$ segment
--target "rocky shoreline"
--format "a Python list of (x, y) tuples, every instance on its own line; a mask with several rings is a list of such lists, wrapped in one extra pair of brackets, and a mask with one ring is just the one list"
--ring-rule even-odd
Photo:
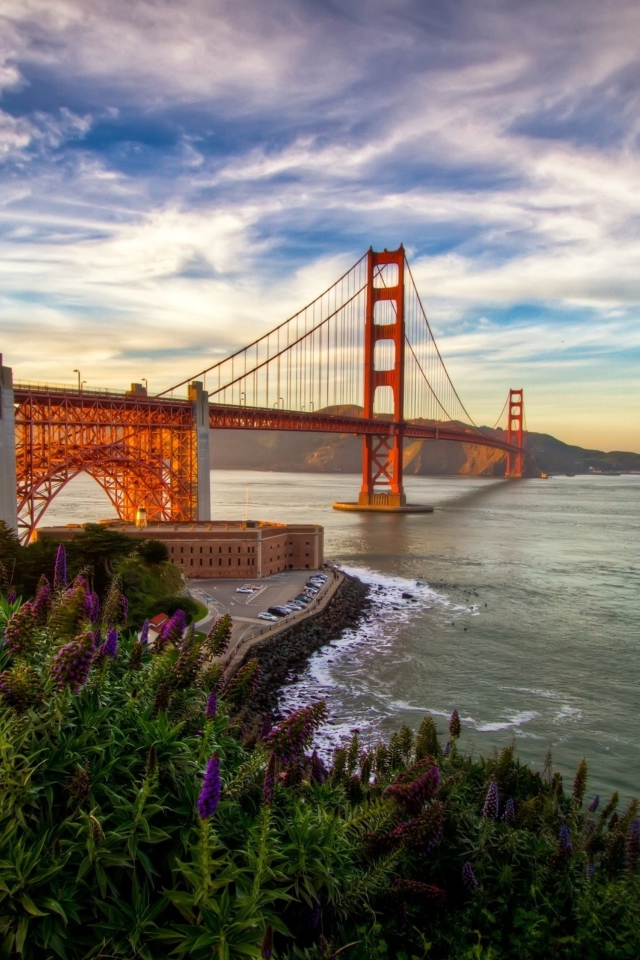
[(292, 674), (304, 668), (310, 656), (317, 650), (342, 636), (345, 631), (356, 626), (370, 606), (369, 587), (351, 575), (343, 574), (344, 579), (334, 596), (323, 610), (286, 630), (252, 645), (238, 666), (239, 670), (251, 660), (257, 660), (260, 668), (259, 675), (251, 696), (236, 719), (248, 730), (257, 730), (268, 720), (274, 719), (280, 690)]

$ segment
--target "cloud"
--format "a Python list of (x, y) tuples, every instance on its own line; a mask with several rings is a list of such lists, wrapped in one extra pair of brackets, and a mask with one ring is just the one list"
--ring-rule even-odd
[[(321, 291), (367, 248), (406, 244), (420, 291), (464, 399), (483, 418), (500, 400), (512, 373), (572, 410), (566, 429), (583, 421), (573, 399), (601, 390), (604, 408), (616, 387), (634, 405), (639, 390), (625, 357), (637, 350), (640, 236), (640, 105), (637, 60), (640, 8), (631, 0), (608, 3), (540, 0), (443, 3), (307, 0), (161, 2), (5, 0), (0, 33), (0, 258), (1, 348), (20, 376), (56, 379), (80, 364), (92, 380), (120, 385), (144, 375), (164, 387), (281, 321)], [(623, 414), (626, 446), (640, 448), (640, 438), (630, 414)], [(540, 427), (553, 422), (549, 406), (539, 405)], [(33, 354), (33, 338), (47, 338), (46, 354)]]

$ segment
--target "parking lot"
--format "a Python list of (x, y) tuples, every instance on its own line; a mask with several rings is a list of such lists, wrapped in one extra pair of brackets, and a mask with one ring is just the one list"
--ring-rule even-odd
[[(299, 593), (304, 592), (305, 582), (315, 573), (311, 571), (286, 571), (267, 578), (252, 580), (224, 580), (214, 579), (208, 580), (198, 579), (188, 580), (187, 585), (192, 596), (207, 606), (210, 614), (206, 621), (200, 623), (199, 629), (206, 632), (213, 620), (225, 613), (229, 613), (234, 621), (233, 640), (235, 644), (246, 634), (255, 631), (256, 627), (268, 626), (258, 618), (259, 613), (266, 610), (271, 606), (281, 605), (292, 599)], [(237, 588), (246, 585), (256, 587), (252, 594), (236, 593)]]

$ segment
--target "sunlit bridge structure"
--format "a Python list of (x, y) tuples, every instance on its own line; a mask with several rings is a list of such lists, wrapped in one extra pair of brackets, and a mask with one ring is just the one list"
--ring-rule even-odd
[(87, 472), (101, 485), (122, 519), (133, 521), (139, 505), (144, 504), (149, 520), (209, 520), (209, 429), (248, 429), (326, 432), (361, 436), (363, 444), (363, 478), (358, 498), (346, 506), (363, 510), (407, 511), (403, 483), (403, 440), (448, 440), (496, 448), (507, 453), (506, 476), (521, 477), (525, 468), (523, 391), (511, 389), (506, 400), (507, 430), (501, 433), (479, 429), (464, 406), (437, 347), (402, 247), (395, 251), (368, 252), (312, 303), (249, 345), (153, 397), (138, 383), (127, 393), (18, 382), (12, 385), (11, 369), (3, 366), (0, 442), (0, 516), (19, 529), (22, 540), (28, 540), (54, 497), (77, 473)]

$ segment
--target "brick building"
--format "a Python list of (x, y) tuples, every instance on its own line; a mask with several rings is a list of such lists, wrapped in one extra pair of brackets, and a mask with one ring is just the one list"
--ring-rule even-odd
[[(287, 570), (317, 570), (323, 565), (324, 527), (314, 524), (286, 524), (263, 521), (213, 521), (149, 523), (143, 530), (130, 523), (109, 520), (103, 522), (110, 527), (135, 538), (160, 540), (166, 544), (170, 558), (189, 578), (261, 578)], [(69, 539), (81, 529), (81, 525), (71, 525), (38, 529), (38, 536), (49, 536), (60, 540)]]

